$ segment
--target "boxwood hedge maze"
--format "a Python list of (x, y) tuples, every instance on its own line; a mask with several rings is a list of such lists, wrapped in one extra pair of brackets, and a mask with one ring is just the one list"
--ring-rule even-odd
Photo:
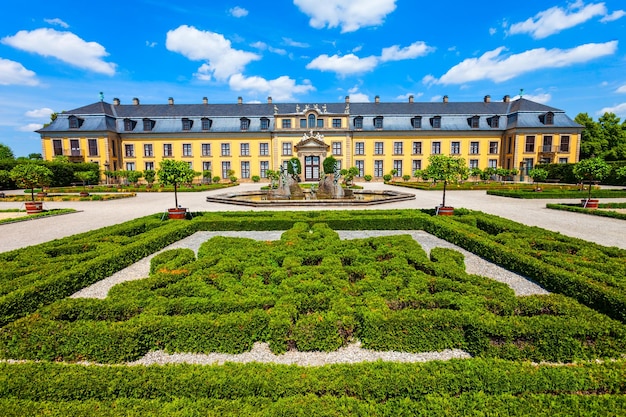
[[(190, 221), (162, 221), (155, 215), (109, 228), (0, 255), (0, 358), (0, 412), (4, 415), (330, 415), (462, 415), (470, 410), (476, 415), (517, 415), (626, 414), (626, 331), (625, 252), (477, 212), (463, 211), (444, 219), (419, 211), (328, 212), (316, 213), (200, 213)], [(171, 353), (239, 353), (250, 351), (255, 343), (266, 343), (274, 353), (332, 351), (355, 342), (373, 351), (425, 352), (458, 349), (468, 353), (472, 358), (422, 363), (379, 362), (308, 367), (259, 364), (128, 366), (153, 350)], [(506, 284), (466, 272), (464, 255), (453, 249), (435, 248), (428, 253), (408, 234), (341, 240), (336, 230), (364, 230), (368, 229), (424, 230), (532, 280), (551, 292), (546, 295), (517, 296)], [(114, 286), (105, 299), (71, 298), (67, 296), (183, 238), (203, 230), (286, 230), (278, 241), (217, 236), (203, 242), (196, 254), (192, 249), (166, 249), (152, 258), (148, 277)]]

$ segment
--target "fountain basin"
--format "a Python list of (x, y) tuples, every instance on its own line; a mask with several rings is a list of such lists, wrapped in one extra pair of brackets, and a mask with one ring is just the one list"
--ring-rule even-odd
[(327, 199), (319, 199), (312, 197), (310, 193), (306, 191), (303, 198), (295, 199), (269, 199), (267, 190), (258, 190), (260, 191), (239, 192), (225, 193), (206, 197), (206, 202), (214, 202), (226, 204), (260, 207), (295, 206), (364, 206), (384, 204), (394, 202), (412, 200), (416, 198), (414, 194), (387, 190), (383, 191), (354, 190), (352, 197)]

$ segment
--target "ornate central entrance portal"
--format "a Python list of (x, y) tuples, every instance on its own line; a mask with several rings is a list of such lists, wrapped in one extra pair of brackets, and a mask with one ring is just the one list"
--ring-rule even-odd
[(319, 181), (320, 177), (320, 156), (305, 156), (304, 172), (305, 174), (305, 181)]
[(319, 132), (314, 134), (312, 130), (308, 133), (305, 133), (302, 137), (302, 139), (295, 147), (298, 157), (302, 161), (304, 161), (304, 181), (319, 181), (321, 176), (321, 168), (322, 162), (328, 153), (329, 147), (324, 141), (324, 137)]

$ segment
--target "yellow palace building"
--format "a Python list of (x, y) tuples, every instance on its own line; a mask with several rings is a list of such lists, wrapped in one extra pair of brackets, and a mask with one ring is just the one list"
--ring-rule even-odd
[(293, 157), (299, 158), (303, 169), (302, 177), (306, 182), (319, 180), (324, 158), (331, 155), (338, 160), (341, 168), (358, 167), (360, 177), (371, 175), (375, 181), (394, 170), (399, 177), (427, 167), (429, 155), (442, 154), (464, 157), (469, 167), (519, 169), (523, 174), (539, 163), (568, 163), (578, 161), (582, 126), (576, 123), (561, 110), (522, 98), (512, 101), (507, 95), (500, 101), (492, 101), (489, 95), (476, 102), (451, 102), (446, 95), (441, 102), (415, 102), (411, 96), (406, 102), (381, 102), (377, 96), (373, 103), (351, 103), (348, 95), (342, 103), (274, 103), (270, 97), (265, 103), (243, 103), (241, 96), (236, 104), (211, 104), (205, 97), (200, 104), (175, 104), (171, 97), (166, 104), (143, 104), (136, 98), (128, 105), (115, 98), (112, 104), (102, 101), (59, 114), (51, 124), (37, 131), (41, 136), (44, 159), (50, 160), (59, 155), (67, 156), (71, 161), (97, 163), (103, 171), (158, 169), (160, 161), (166, 158), (187, 161), (195, 171), (212, 171), (213, 175), (228, 179), (230, 171), (242, 181), (250, 181), (253, 176), (267, 178), (267, 170), (277, 170)]

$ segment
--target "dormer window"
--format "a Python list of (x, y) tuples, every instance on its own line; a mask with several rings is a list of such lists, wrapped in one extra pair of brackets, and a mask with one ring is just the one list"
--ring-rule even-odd
[(430, 117), (430, 121), (431, 127), (436, 128), (441, 128), (441, 116), (435, 116), (431, 118)]
[(553, 125), (554, 123), (554, 113), (550, 112), (548, 112), (544, 115), (544, 119), (543, 123), (546, 125)]
[(480, 121), (480, 117), (478, 116), (473, 116), (470, 118), (468, 118), (468, 124), (470, 127), (474, 129), (479, 128)]
[(143, 118), (143, 130), (146, 131), (152, 131), (155, 125), (155, 121), (150, 119), (145, 118), (144, 120)]
[(383, 118), (382, 116), (378, 116), (373, 119), (373, 121), (374, 127), (377, 129), (382, 129), (383, 127)]
[(264, 117), (260, 119), (261, 126), (261, 130), (268, 130), (270, 125), (270, 121), (269, 119)]
[(491, 128), (498, 128), (499, 126), (499, 121), (500, 117), (496, 115), (488, 119), (489, 124)]
[(308, 117), (308, 127), (311, 128), (315, 128), (316, 126), (316, 117), (314, 114), (310, 114)]
[(203, 118), (201, 119), (202, 125), (202, 130), (210, 130), (212, 126), (212, 120), (208, 118)]
[(135, 121), (131, 119), (127, 118), (123, 120), (124, 124), (124, 130), (127, 131), (133, 131), (136, 125), (136, 121)]
[(183, 118), (182, 121), (182, 130), (184, 131), (190, 131), (193, 125), (193, 120), (187, 118)]
[(246, 118), (241, 118), (240, 121), (240, 129), (243, 130), (248, 130), (250, 126), (250, 119)]
[(422, 118), (421, 116), (418, 116), (411, 118), (411, 125), (414, 129), (418, 129), (421, 128)]
[(353, 122), (355, 130), (356, 129), (362, 129), (363, 127), (363, 117), (361, 116), (359, 116), (354, 118), (354, 122)]
[(68, 117), (69, 124), (69, 128), (72, 129), (79, 129), (83, 122), (84, 121), (76, 116), (72, 115)]

